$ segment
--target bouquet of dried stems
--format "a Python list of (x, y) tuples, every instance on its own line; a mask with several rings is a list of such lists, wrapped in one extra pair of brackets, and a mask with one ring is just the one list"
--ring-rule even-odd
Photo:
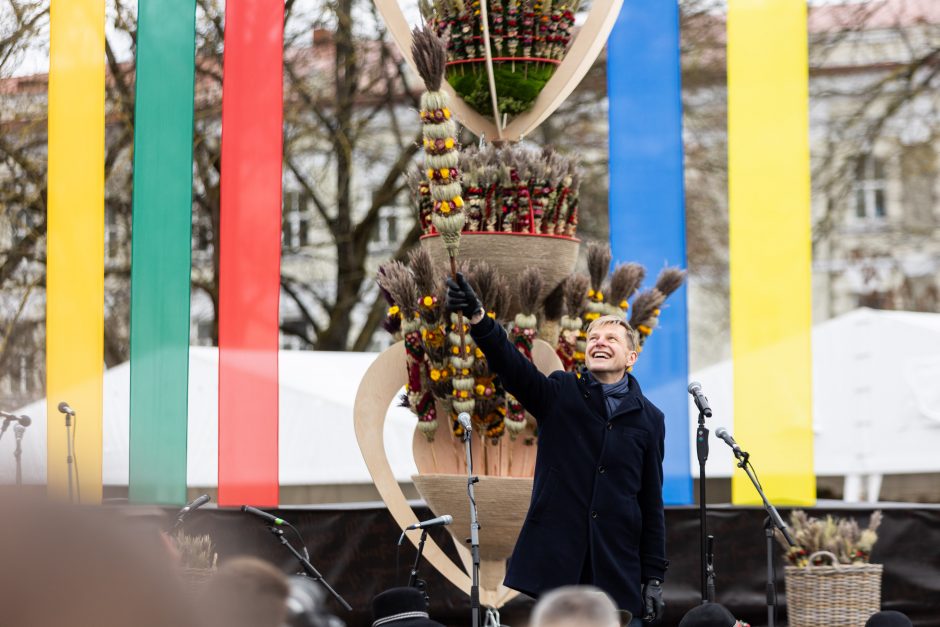
[[(841, 564), (869, 564), (872, 547), (878, 539), (877, 530), (882, 520), (882, 514), (880, 510), (873, 512), (867, 527), (863, 529), (855, 519), (838, 518), (828, 515), (824, 518), (811, 517), (803, 510), (794, 510), (790, 518), (790, 532), (797, 546), (790, 547), (778, 532), (777, 538), (786, 551), (785, 556), (790, 565), (804, 567), (808, 565), (810, 557), (821, 551), (833, 553)], [(820, 565), (821, 561), (812, 565)], [(825, 558), (815, 558), (820, 561)]]

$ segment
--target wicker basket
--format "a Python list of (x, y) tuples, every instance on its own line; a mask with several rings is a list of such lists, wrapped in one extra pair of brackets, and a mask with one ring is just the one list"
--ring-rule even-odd
[[(785, 566), (785, 575), (788, 621), (789, 627), (863, 627), (870, 616), (880, 610), (881, 584), (883, 566), (879, 564), (842, 565), (834, 555), (826, 550), (811, 554), (807, 567)], [(817, 556), (830, 558), (831, 565), (814, 566)]]

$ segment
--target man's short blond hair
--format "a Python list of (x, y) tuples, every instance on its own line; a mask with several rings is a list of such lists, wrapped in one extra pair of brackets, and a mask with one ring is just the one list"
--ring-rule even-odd
[(628, 342), (632, 350), (636, 350), (639, 344), (639, 340), (637, 332), (630, 325), (625, 319), (619, 316), (609, 314), (601, 316), (590, 323), (586, 332), (588, 336), (595, 329), (605, 326), (617, 325), (625, 329)]
[(529, 627), (620, 627), (620, 617), (616, 606), (610, 597), (603, 591), (592, 586), (566, 586), (555, 590), (540, 598), (533, 611)]

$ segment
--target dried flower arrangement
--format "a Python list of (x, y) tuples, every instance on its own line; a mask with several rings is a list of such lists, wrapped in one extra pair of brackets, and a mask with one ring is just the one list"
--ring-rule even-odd
[[(498, 108), (501, 113), (513, 115), (527, 110), (551, 77), (571, 44), (575, 15), (581, 0), (562, 1), (542, 0), (486, 0), (481, 6), (481, 0), (419, 0), (419, 8), (423, 18), (431, 29), (447, 42), (448, 64), (447, 79), (466, 102), (485, 115), (492, 115), (489, 87), (485, 65), (486, 47), (493, 60), (494, 79), (498, 98)], [(484, 41), (484, 19), (489, 37), (488, 43)]]
[[(511, 441), (521, 437), (527, 443), (535, 443), (537, 434), (520, 403), (503, 389), (498, 378), (488, 370), (484, 356), (467, 333), (462, 350), (459, 336), (461, 321), (444, 311), (443, 268), (435, 267), (428, 249), (418, 248), (410, 253), (407, 265), (393, 260), (380, 267), (376, 280), (389, 305), (385, 328), (406, 345), (407, 386), (401, 402), (418, 417), (418, 426), (429, 442), (434, 442), (440, 418), (448, 417), (451, 434), (459, 437), (463, 432), (455, 416), (463, 410), (471, 414), (475, 431), (489, 444), (498, 445), (507, 432)], [(545, 338), (556, 350), (566, 370), (574, 370), (583, 364), (584, 331), (595, 313), (615, 311), (626, 318), (629, 302), (646, 272), (638, 264), (623, 264), (607, 277), (610, 254), (607, 245), (591, 245), (592, 278), (574, 273), (544, 297), (542, 272), (536, 267), (521, 267), (514, 281), (500, 274), (486, 262), (462, 262), (461, 270), (487, 309), (487, 314), (505, 327), (512, 343), (530, 360), (535, 339)], [(664, 270), (656, 286), (634, 297), (643, 320), (652, 331), (664, 300), (683, 282), (684, 272), (674, 269)], [(592, 303), (603, 305), (603, 289), (616, 297), (616, 307), (607, 306), (596, 312), (588, 306)], [(590, 288), (592, 279), (598, 289)]]
[(179, 553), (179, 562), (181, 567), (186, 569), (203, 570), (215, 569), (217, 563), (218, 555), (215, 550), (214, 543), (209, 535), (191, 536), (179, 530), (172, 538)]
[[(465, 201), (466, 220), (462, 227), (464, 232), (500, 232), (525, 233), (573, 237), (577, 233), (580, 179), (577, 160), (562, 155), (549, 148), (537, 150), (516, 144), (498, 148), (490, 144), (482, 148), (470, 147), (459, 153), (457, 168), (462, 178)], [(440, 230), (433, 220), (435, 213), (435, 198), (432, 193), (434, 183), (426, 181), (422, 175), (415, 173), (409, 177), (424, 234), (431, 234)]]
[[(638, 352), (642, 352), (646, 340), (657, 326), (662, 306), (667, 298), (684, 283), (686, 272), (678, 268), (666, 268), (660, 272), (654, 287), (639, 293), (638, 289), (645, 277), (646, 271), (641, 265), (635, 263), (619, 264), (608, 278), (608, 271), (612, 257), (609, 245), (591, 242), (588, 247), (588, 264), (589, 276), (572, 276), (568, 281), (576, 281), (566, 299), (568, 311), (562, 319), (562, 328), (557, 344), (557, 352), (567, 371), (574, 370), (584, 364), (584, 354), (586, 343), (586, 331), (591, 322), (603, 315), (620, 315), (627, 321), (627, 313), (631, 312), (628, 322), (637, 331), (639, 339)], [(589, 286), (585, 294), (583, 284)]]
[[(785, 557), (791, 565), (802, 567), (808, 566), (811, 555), (820, 551), (825, 551), (834, 554), (841, 564), (869, 564), (872, 548), (878, 539), (877, 530), (882, 520), (882, 514), (880, 510), (873, 512), (867, 527), (862, 529), (854, 519), (836, 518), (828, 514), (824, 519), (809, 516), (804, 510), (794, 510), (790, 517), (790, 532), (797, 546), (790, 547), (778, 532), (777, 539), (786, 551)], [(825, 561), (819, 561), (816, 565), (822, 565)]]

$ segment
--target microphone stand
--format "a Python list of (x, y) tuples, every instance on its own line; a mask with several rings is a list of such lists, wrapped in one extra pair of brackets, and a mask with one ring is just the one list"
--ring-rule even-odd
[(67, 444), (67, 461), (68, 485), (69, 503), (74, 502), (73, 491), (73, 471), (74, 453), (72, 445), (71, 429), (72, 425), (72, 417), (70, 413), (65, 412), (65, 420)]
[(705, 468), (709, 452), (709, 431), (705, 425), (705, 415), (703, 411), (699, 411), (698, 418), (698, 425), (696, 433), (696, 447), (699, 466), (699, 489), (700, 545), (701, 593), (702, 603), (713, 602), (715, 597), (715, 575), (710, 556), (713, 537), (707, 534), (706, 479)]
[(26, 428), (20, 424), (14, 426), (15, 443), (16, 443), (14, 455), (16, 466), (16, 486), (22, 486), (22, 469), (21, 464), (22, 448), (21, 444)]
[(421, 538), (418, 545), (417, 552), (414, 563), (409, 576), (408, 587), (414, 587), (424, 593), (426, 600), (429, 600), (426, 589), (426, 583), (424, 580), (418, 579), (418, 572), (419, 566), (428, 533), (426, 528), (422, 530)]
[(304, 555), (297, 551), (284, 536), (284, 531), (278, 528), (273, 525), (269, 525), (269, 530), (293, 555), (300, 563), (305, 575), (310, 577), (324, 586), (327, 590), (347, 611), (351, 611), (352, 608), (339, 593), (334, 590)]
[(767, 571), (767, 585), (766, 589), (768, 612), (768, 627), (775, 627), (775, 619), (777, 611), (777, 600), (774, 563), (774, 530), (778, 529), (791, 547), (796, 545), (789, 532), (786, 525), (777, 510), (768, 500), (749, 460), (750, 456), (746, 451), (733, 451), (738, 461), (737, 466), (745, 471), (762, 500), (764, 508), (768, 515), (765, 524)]
[(477, 515), (477, 511), (474, 494), (474, 484), (479, 482), (479, 478), (473, 475), (472, 461), (471, 440), (472, 433), (470, 428), (465, 428), (463, 436), (467, 462), (467, 489), (470, 502), (471, 530), (471, 536), (470, 540), (472, 563), (471, 608), (471, 627), (480, 627), (480, 609), (479, 584), (480, 562), (479, 531), (480, 527)]

